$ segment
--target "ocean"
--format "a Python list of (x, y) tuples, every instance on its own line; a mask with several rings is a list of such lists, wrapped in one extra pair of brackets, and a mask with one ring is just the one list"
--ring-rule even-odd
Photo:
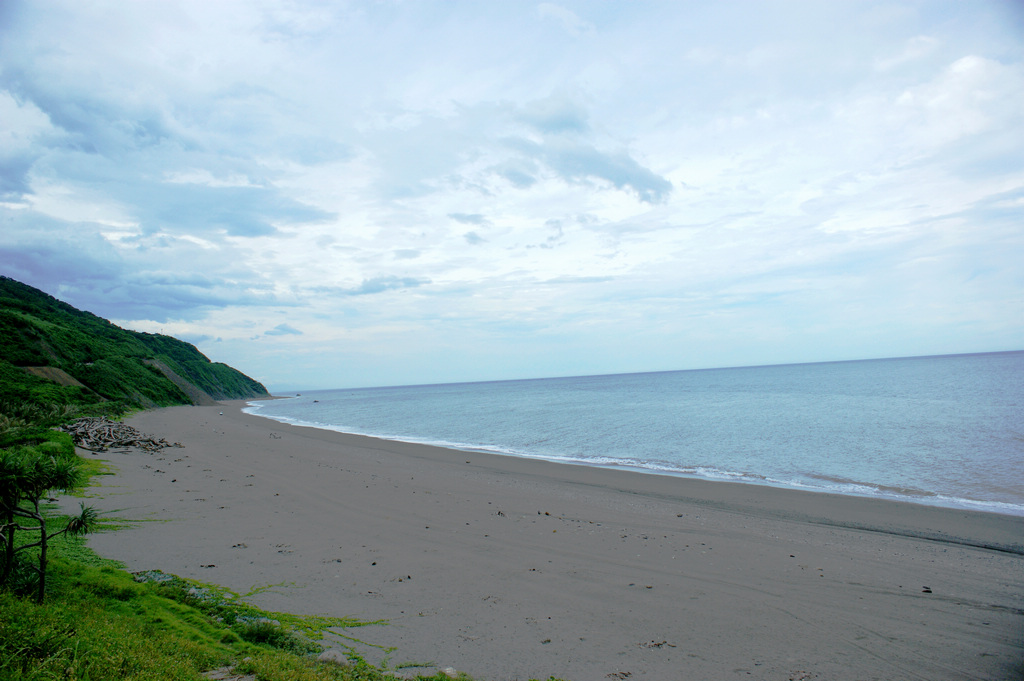
[(252, 402), (245, 411), (285, 423), (459, 449), (645, 472), (864, 496), (1024, 516), (1024, 352), (996, 353), (434, 385), (309, 391), (290, 399)]

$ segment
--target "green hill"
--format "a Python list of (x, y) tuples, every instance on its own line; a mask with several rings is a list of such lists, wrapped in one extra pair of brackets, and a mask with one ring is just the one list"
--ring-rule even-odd
[(98, 405), (106, 403), (111, 407), (150, 407), (186, 404), (210, 404), (215, 400), (266, 397), (268, 393), (262, 384), (225, 364), (212, 362), (192, 345), (169, 336), (125, 330), (91, 313), (79, 310), (39, 290), (9, 278), (0, 276), (0, 405)]

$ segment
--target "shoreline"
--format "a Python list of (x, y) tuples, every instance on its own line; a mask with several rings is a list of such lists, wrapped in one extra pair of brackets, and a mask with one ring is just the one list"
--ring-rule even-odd
[[(390, 621), (357, 634), (369, 644), (395, 648), (384, 662), (431, 662), (490, 680), (558, 676), (570, 679), (636, 678), (794, 678), (1005, 678), (1020, 674), (1024, 648), (1020, 635), (1024, 606), (1024, 517), (748, 484), (660, 475), (389, 441), (288, 424), (241, 412), (246, 400), (213, 407), (180, 407), (144, 412), (126, 420), (141, 431), (186, 445), (155, 454), (104, 452), (118, 473), (96, 490), (95, 506), (123, 518), (163, 520), (92, 537), (90, 546), (136, 571), (154, 568), (248, 592), (254, 586), (285, 584), (248, 599), (261, 608), (306, 614), (320, 613)], [(370, 645), (359, 650), (373, 663), (386, 657)]]
[[(422, 447), (458, 454), (479, 455), (577, 468), (577, 473), (559, 476), (556, 469), (545, 473), (549, 477), (570, 482), (586, 482), (603, 488), (639, 489), (648, 494), (662, 494), (670, 499), (679, 486), (669, 481), (682, 480), (694, 484), (681, 500), (729, 510), (741, 510), (738, 499), (747, 498), (750, 505), (743, 510), (751, 513), (858, 530), (897, 535), (1024, 555), (1024, 531), (1015, 541), (1005, 542), (994, 536), (989, 539), (951, 534), (943, 529), (951, 521), (947, 518), (928, 519), (928, 513), (915, 513), (915, 507), (944, 511), (985, 514), (1019, 519), (1024, 530), (1024, 515), (995, 511), (917, 502), (870, 495), (845, 494), (814, 489), (803, 489), (787, 485), (734, 480), (721, 480), (662, 471), (520, 455), (483, 449), (462, 448), (412, 440), (394, 439), (344, 431), (302, 422), (288, 422), (246, 411), (248, 399), (242, 407), (243, 414), (292, 428), (316, 430), (365, 441), (368, 446), (389, 446)], [(787, 493), (822, 495), (835, 510), (827, 514), (801, 516), (790, 510), (792, 503)], [(894, 505), (890, 510), (886, 507), (858, 521), (847, 520), (848, 515), (857, 516), (858, 504), (843, 504), (844, 499), (856, 499)], [(660, 483), (627, 485), (616, 485), (613, 477), (620, 474), (664, 478)], [(721, 493), (730, 486), (764, 488), (781, 491), (782, 497), (777, 497), (772, 493), (743, 495), (740, 488), (727, 496)], [(613, 475), (610, 480), (588, 479), (587, 470), (607, 471)], [(889, 521), (890, 513), (911, 519), (895, 523)], [(528, 463), (521, 469), (510, 463), (509, 468), (525, 473), (530, 467)]]
[[(829, 489), (800, 481), (785, 481), (754, 473), (717, 471), (720, 475), (707, 475), (682, 469), (662, 468), (631, 463), (630, 459), (613, 459), (611, 463), (599, 463), (588, 459), (526, 453), (483, 445), (477, 446), (412, 438), (347, 431), (339, 427), (303, 421), (289, 417), (260, 414), (256, 403), (270, 400), (266, 398), (246, 400), (242, 408), (245, 413), (277, 423), (299, 428), (310, 428), (370, 439), (446, 449), (468, 453), (479, 453), (542, 461), (558, 464), (589, 467), (647, 475), (653, 475), (717, 483), (755, 485), (793, 491), (905, 503), (930, 507), (1014, 516), (1024, 518), (1024, 503), (954, 497), (931, 491), (899, 489), (899, 493), (886, 492), (889, 488), (878, 483), (858, 482), (851, 480), (835, 480), (837, 484), (853, 488), (860, 487), (874, 489), (873, 493)], [(294, 395), (268, 398), (271, 400), (294, 399)]]

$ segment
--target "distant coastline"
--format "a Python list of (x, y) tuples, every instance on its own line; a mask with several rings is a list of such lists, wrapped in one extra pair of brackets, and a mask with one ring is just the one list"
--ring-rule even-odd
[[(1024, 354), (1023, 349), (962, 353), (945, 353), (939, 354), (847, 359), (743, 365), (731, 365), (719, 367), (702, 367), (682, 369), (671, 369), (629, 372), (616, 372), (600, 374), (574, 374), (539, 377), (488, 379), (465, 381), (375, 385), (323, 388), (282, 388), (271, 391), (275, 398), (290, 398), (306, 393), (348, 390), (372, 390), (398, 388), (413, 388), (504, 383), (573, 379), (670, 374), (687, 372), (727, 371), (731, 370), (760, 369), (857, 363), (914, 360), (921, 360), (966, 357), (976, 357)], [(261, 401), (261, 397), (252, 401)]]

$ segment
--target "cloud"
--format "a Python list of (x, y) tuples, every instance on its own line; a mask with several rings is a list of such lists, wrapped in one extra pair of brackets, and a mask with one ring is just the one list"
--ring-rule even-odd
[(542, 100), (536, 100), (525, 105), (516, 113), (516, 118), (543, 134), (584, 133), (589, 130), (588, 113), (579, 103), (567, 97), (557, 97), (553, 96)]
[(15, 202), (32, 193), (30, 182), (29, 173), (35, 162), (45, 154), (44, 147), (48, 137), (52, 137), (54, 131), (46, 116), (30, 102), (26, 102), (8, 92), (0, 91), (0, 121), (4, 121), (0, 129), (0, 200)]
[(331, 213), (299, 202), (274, 189), (255, 186), (211, 186), (204, 184), (155, 183), (134, 187), (134, 193), (147, 195), (148, 199), (144, 205), (138, 206), (135, 218), (148, 229), (170, 229), (187, 233), (223, 232), (229, 236), (248, 237), (268, 236), (277, 232), (277, 223), (296, 224), (326, 221), (334, 217)]
[(174, 336), (188, 343), (195, 345), (197, 345), (208, 342), (216, 342), (217, 339), (207, 334), (199, 334), (179, 333)]
[(187, 184), (202, 185), (213, 188), (236, 187), (253, 187), (258, 186), (246, 175), (236, 174), (220, 177), (214, 176), (209, 169), (200, 168), (172, 171), (165, 173), (164, 181), (173, 184)]
[(0, 201), (17, 201), (32, 192), (28, 178), (29, 172), (35, 160), (28, 155), (18, 155), (0, 152)]
[(142, 150), (176, 137), (161, 112), (153, 106), (144, 103), (128, 104), (110, 99), (107, 92), (84, 87), (82, 81), (64, 75), (54, 78), (40, 78), (36, 67), (22, 55), (20, 59), (13, 59), (0, 73), (0, 86), (19, 101), (27, 102), (44, 114), (50, 123), (64, 134), (49, 141), (51, 148), (79, 151), (88, 154), (110, 154)]
[(932, 81), (906, 89), (896, 100), (897, 111), (911, 117), (913, 137), (925, 141), (930, 145), (943, 144), (984, 131), (994, 123), (993, 113), (1004, 115), (1009, 112), (998, 111), (997, 102), (1024, 104), (1020, 89), (1010, 84), (1015, 80), (1019, 83), (1024, 75), (1021, 68), (1009, 69), (996, 61), (975, 55), (969, 55), (957, 59)]
[(901, 52), (891, 57), (880, 57), (875, 60), (875, 68), (881, 71), (886, 71), (898, 66), (923, 58), (936, 50), (940, 43), (938, 39), (925, 35), (919, 35), (912, 38), (907, 42)]
[(310, 290), (319, 295), (327, 294), (341, 296), (360, 296), (371, 295), (396, 290), (415, 288), (431, 283), (428, 278), (402, 277), (392, 275), (385, 275), (364, 280), (357, 288), (344, 288), (314, 287)]
[(293, 134), (284, 136), (276, 142), (276, 148), (282, 157), (302, 165), (318, 165), (349, 160), (355, 158), (355, 151), (349, 144), (323, 136)]
[(548, 284), (559, 285), (564, 284), (587, 284), (604, 283), (614, 281), (614, 277), (606, 276), (572, 277), (560, 277), (548, 280), (543, 283)]
[[(391, 126), (371, 134), (383, 172), (376, 179), (377, 189), (387, 200), (401, 200), (437, 194), (452, 186), (472, 187), (480, 193), (501, 192), (501, 188), (491, 186), (481, 173), (504, 180), (517, 189), (530, 189), (552, 173), (572, 185), (590, 180), (593, 188), (632, 192), (643, 202), (660, 203), (671, 193), (671, 182), (641, 164), (624, 144), (593, 131), (588, 121), (589, 112), (580, 99), (563, 93), (532, 100), (522, 105), (486, 103), (459, 107), (449, 116), (417, 116), (396, 128)], [(450, 218), (469, 224), (475, 213), (461, 212), (447, 213)]]
[[(531, 162), (541, 162), (565, 182), (575, 184), (597, 180), (603, 180), (617, 189), (631, 191), (642, 201), (648, 203), (660, 203), (666, 200), (672, 191), (672, 182), (644, 167), (625, 151), (603, 152), (591, 144), (563, 137), (550, 137), (538, 142), (521, 137), (508, 137), (503, 140), (504, 145)], [(493, 169), (503, 176), (508, 177), (499, 167)]]
[[(165, 322), (171, 319), (199, 319), (211, 310), (239, 305), (260, 307), (271, 303), (285, 305), (270, 290), (270, 282), (261, 281), (259, 275), (226, 266), (218, 252), (186, 240), (163, 236), (128, 239), (129, 246), (97, 236), (97, 232), (112, 229), (108, 226), (82, 222), (67, 222), (35, 214), (29, 209), (0, 209), (0, 223), (6, 225), (0, 243), (0, 269), (7, 275), (59, 296), (70, 303), (104, 317), (120, 319), (144, 319)], [(178, 262), (188, 262), (188, 267), (178, 266)]]
[(551, 3), (540, 3), (537, 8), (538, 13), (542, 18), (555, 20), (569, 33), (574, 36), (579, 36), (586, 33), (592, 32), (594, 29), (593, 25), (583, 20), (576, 14), (570, 10), (559, 5)]
[(95, 288), (102, 288), (104, 284), (120, 281), (125, 271), (119, 258), (109, 253), (107, 258), (89, 250), (68, 249), (68, 243), (52, 243), (48, 244), (30, 244), (0, 247), (0, 266), (8, 276), (34, 285), (48, 291), (69, 289), (67, 282), (75, 282), (70, 285), (72, 290), (89, 290)]
[[(8, 113), (12, 102), (16, 102), (21, 137), (31, 136), (33, 153), (0, 159), (0, 191), (6, 199), (35, 194), (35, 209), (72, 219), (73, 212), (55, 212), (49, 197), (40, 193), (38, 185), (59, 186), (64, 197), (102, 196), (145, 230), (176, 230), (198, 234), (211, 228), (231, 237), (265, 237), (275, 233), (280, 225), (314, 222), (332, 218), (332, 213), (296, 200), (274, 184), (282, 175), (281, 162), (317, 165), (352, 158), (351, 147), (341, 141), (275, 125), (274, 119), (261, 113), (268, 106), (279, 107), (284, 103), (270, 88), (237, 83), (214, 90), (205, 97), (190, 100), (190, 89), (150, 97), (171, 78), (168, 70), (152, 69), (138, 83), (114, 78), (91, 80), (87, 73), (108, 71), (102, 50), (77, 63), (64, 52), (53, 52), (45, 59), (32, 59), (42, 48), (22, 37), (22, 50), (12, 46), (0, 53), (6, 67), (0, 71), (0, 112)], [(27, 180), (31, 171), (35, 187)]]
[(460, 213), (449, 213), (448, 216), (454, 220), (463, 224), (480, 225), (488, 224), (489, 221), (482, 214), (476, 213), (472, 214)]
[(514, 186), (520, 189), (525, 189), (530, 187), (537, 183), (538, 179), (535, 174), (537, 167), (533, 164), (526, 165), (521, 163), (509, 162), (492, 168), (492, 172), (505, 179)]
[(602, 152), (590, 145), (561, 140), (553, 140), (545, 145), (541, 153), (546, 162), (563, 178), (571, 182), (578, 182), (590, 179), (604, 180), (619, 189), (631, 189), (640, 200), (649, 203), (659, 203), (665, 201), (672, 190), (671, 182), (642, 166), (626, 152)]
[[(921, 337), (934, 344), (1011, 347), (1021, 336), (1021, 189), (1024, 185), (1024, 57), (1020, 49), (1020, 12), (1008, 3), (746, 5), (739, 14), (730, 3), (378, 3), (362, 0), (336, 6), (304, 0), (282, 3), (10, 3), (0, 2), (0, 269), (85, 309), (128, 323), (189, 334), (241, 369), (270, 376), (298, 370), (279, 362), (284, 348), (297, 346), (279, 324), (285, 318), (317, 356), (309, 380), (372, 383), (541, 374), (584, 365), (595, 370), (674, 368), (685, 359), (749, 345), (723, 361), (759, 360), (774, 342), (792, 359), (819, 355), (875, 328), (893, 349)], [(910, 325), (908, 311), (928, 310), (937, 321)], [(359, 357), (359, 375), (348, 373), (350, 357)], [(822, 329), (805, 343), (799, 330)]]
[(264, 335), (270, 336), (293, 335), (302, 335), (303, 332), (285, 323), (282, 323), (269, 330), (265, 331)]

